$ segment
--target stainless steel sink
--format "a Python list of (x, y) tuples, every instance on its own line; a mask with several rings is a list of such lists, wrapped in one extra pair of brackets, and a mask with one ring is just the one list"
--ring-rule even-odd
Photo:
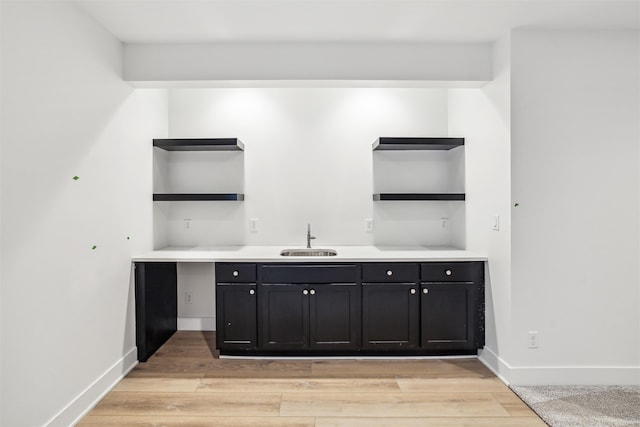
[(281, 251), (280, 255), (283, 256), (333, 256), (337, 255), (337, 251), (330, 249), (313, 249), (315, 248), (307, 249), (304, 248), (300, 249), (286, 249)]

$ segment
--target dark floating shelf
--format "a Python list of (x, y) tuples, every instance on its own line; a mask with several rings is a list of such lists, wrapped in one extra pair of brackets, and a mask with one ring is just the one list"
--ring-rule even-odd
[(236, 138), (187, 138), (183, 139), (153, 139), (153, 146), (169, 151), (237, 151), (244, 150), (244, 144)]
[(234, 193), (198, 193), (190, 194), (186, 193), (172, 194), (159, 194), (155, 193), (153, 196), (153, 201), (244, 201), (244, 194)]
[(464, 138), (440, 137), (380, 137), (373, 143), (373, 150), (447, 150), (464, 145)]
[(465, 193), (381, 193), (379, 194), (373, 194), (373, 201), (465, 201)]

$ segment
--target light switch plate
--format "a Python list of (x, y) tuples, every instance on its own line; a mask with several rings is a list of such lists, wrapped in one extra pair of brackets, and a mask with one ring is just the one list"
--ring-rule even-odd
[(499, 231), (500, 227), (500, 219), (499, 215), (493, 215), (492, 220), (492, 229), (496, 231)]
[(373, 227), (374, 227), (373, 223), (373, 219), (368, 218), (366, 219), (365, 220), (365, 231), (368, 232), (373, 232)]

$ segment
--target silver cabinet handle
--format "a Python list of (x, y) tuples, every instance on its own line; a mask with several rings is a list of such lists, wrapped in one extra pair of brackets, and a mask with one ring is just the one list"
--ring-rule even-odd
[(412, 294), (416, 294), (416, 290), (415, 289), (411, 289), (410, 292)]
[(313, 295), (315, 295), (316, 291), (312, 289), (311, 291), (310, 289), (310, 294)]
[(249, 293), (251, 294), (249, 295), (254, 295), (255, 294), (255, 290), (251, 289)]
[(308, 290), (304, 289), (306, 290), (303, 290), (303, 295), (308, 295), (309, 291), (308, 293)]
[(233, 271), (232, 274), (235, 278), (236, 277), (239, 275), (239, 272), (237, 271)]
[(391, 270), (387, 270), (386, 272), (387, 276), (391, 276), (393, 275), (393, 271)]
[(452, 275), (452, 271), (450, 270), (446, 270), (445, 273), (447, 276), (451, 276)]
[(424, 288), (423, 291), (424, 294), (428, 294), (428, 289)]

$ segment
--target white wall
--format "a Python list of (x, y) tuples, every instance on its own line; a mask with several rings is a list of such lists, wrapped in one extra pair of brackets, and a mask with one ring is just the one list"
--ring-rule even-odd
[(136, 361), (132, 285), (131, 281), (131, 255), (152, 249), (151, 138), (166, 136), (167, 92), (152, 90), (134, 90), (121, 80), (122, 45), (71, 4), (62, 2), (2, 2), (2, 177), (2, 367), (2, 426), (68, 425)]
[[(2, 378), (3, 370), (3, 347), (2, 343), (3, 319), (2, 309), (3, 293), (3, 276), (1, 272), (3, 271), (3, 246), (0, 242), (0, 378)], [(3, 183), (2, 179), (3, 175), (3, 134), (4, 103), (0, 101), (0, 191), (3, 187)], [(0, 384), (0, 423), (3, 418), (3, 388)], [(1, 235), (3, 220), (3, 205), (1, 193), (0, 194), (0, 233)], [(0, 54), (0, 95), (2, 95), (2, 76), (4, 72), (2, 69), (1, 64), (2, 58)], [(4, 33), (0, 28), (0, 50), (3, 44)], [(0, 4), (0, 22), (2, 22), (4, 11), (2, 6)]]
[[(485, 279), (486, 307), (485, 332), (486, 346), (480, 357), (506, 380), (509, 374), (503, 362), (509, 359), (511, 312), (511, 285), (510, 276), (511, 254), (510, 248), (511, 236), (510, 219), (511, 215), (510, 146), (510, 38), (506, 36), (494, 44), (494, 79), (481, 89), (449, 89), (449, 133), (464, 135), (466, 139), (466, 189), (467, 193), (466, 210), (466, 237), (464, 246), (470, 250), (487, 254), (488, 260)], [(499, 230), (493, 229), (495, 215), (499, 216)]]
[[(306, 223), (311, 223), (316, 245), (410, 244), (447, 244), (451, 234), (439, 231), (440, 221), (430, 222), (431, 215), (437, 220), (448, 213), (448, 204), (430, 203), (393, 204), (373, 201), (373, 160), (372, 143), (380, 136), (447, 135), (447, 95), (445, 89), (355, 89), (335, 88), (313, 89), (255, 89), (182, 89), (170, 91), (169, 131), (172, 137), (237, 137), (244, 142), (244, 202), (172, 203), (170, 207), (169, 243), (180, 245), (202, 244), (207, 245), (237, 244), (299, 246), (305, 244)], [(220, 176), (219, 188), (237, 188), (237, 176), (225, 167)], [(364, 220), (379, 215), (374, 234), (365, 232)], [(403, 178), (387, 172), (388, 180), (396, 179), (396, 191), (403, 191)], [(259, 219), (259, 232), (249, 232), (248, 223), (251, 218)], [(403, 225), (398, 222), (412, 215), (421, 217), (422, 221)], [(184, 230), (183, 221), (186, 217), (192, 219), (190, 230)], [(421, 173), (415, 180), (427, 179)], [(230, 154), (214, 153), (222, 158)], [(222, 163), (211, 163), (213, 169)]]
[[(639, 239), (640, 203), (639, 173), (639, 62), (640, 48), (638, 32), (609, 32), (515, 31), (512, 37), (511, 86), (512, 172), (512, 201), (519, 204), (512, 216), (512, 330), (513, 355), (507, 360), (512, 366), (512, 381), (517, 384), (536, 383), (640, 383)], [(527, 331), (539, 331), (539, 349), (527, 349)]]
[(271, 82), (305, 80), (332, 81), (366, 80), (373, 81), (438, 81), (450, 83), (456, 81), (469, 85), (477, 86), (491, 79), (491, 47), (489, 43), (325, 43), (260, 42), (256, 43), (174, 44), (125, 44), (125, 79), (139, 85), (165, 85), (169, 83), (232, 81), (267, 81)]

